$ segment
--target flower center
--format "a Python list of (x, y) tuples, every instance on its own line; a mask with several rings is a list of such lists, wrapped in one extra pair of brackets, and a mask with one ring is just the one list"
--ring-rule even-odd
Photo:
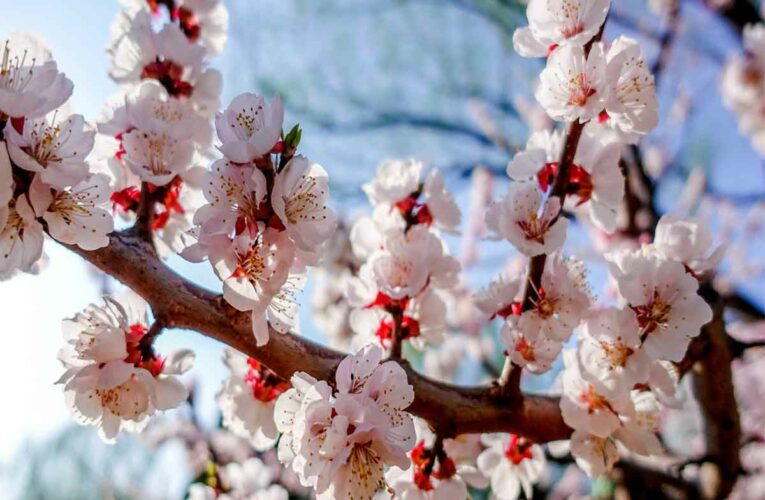
[(520, 220), (516, 222), (517, 225), (521, 230), (527, 240), (533, 240), (540, 244), (544, 244), (545, 240), (545, 235), (549, 229), (552, 221), (552, 218), (540, 217), (535, 213), (532, 213), (528, 220)]
[(569, 92), (568, 105), (585, 106), (589, 98), (597, 92), (596, 89), (590, 87), (586, 73), (580, 73), (579, 75), (572, 77), (569, 81)]
[(193, 92), (193, 86), (182, 79), (183, 75), (183, 67), (171, 61), (158, 57), (155, 61), (148, 64), (143, 68), (141, 75), (141, 79), (155, 79), (164, 87), (171, 96), (180, 96), (189, 97)]
[[(317, 182), (315, 178), (311, 176), (303, 175), (300, 181), (293, 189), (291, 195), (285, 199), (285, 214), (288, 220), (291, 224), (295, 224), (301, 220), (306, 220), (317, 221), (317, 212), (323, 211), (324, 206), (322, 202), (324, 195), (323, 191), (317, 191)], [(322, 220), (326, 219), (326, 215), (322, 214), (318, 219)]]
[(519, 353), (527, 362), (532, 362), (536, 361), (535, 352), (532, 345), (522, 336), (520, 336), (517, 342), (515, 347), (515, 351)]
[(624, 344), (622, 342), (612, 343), (601, 341), (600, 346), (609, 362), (612, 369), (618, 367), (624, 367), (626, 364), (628, 359), (635, 351)]
[(666, 326), (672, 311), (672, 305), (664, 300), (660, 295), (657, 290), (654, 290), (653, 297), (646, 305), (637, 306), (631, 307), (637, 316), (638, 322), (644, 334), (648, 334), (656, 330), (657, 328)]
[(504, 454), (507, 459), (510, 460), (513, 465), (519, 465), (524, 459), (532, 459), (531, 443), (516, 435), (512, 434), (509, 442)]
[(607, 410), (612, 411), (610, 404), (606, 398), (597, 393), (596, 389), (592, 385), (588, 385), (587, 390), (582, 393), (579, 397), (580, 401), (588, 407), (588, 413), (592, 414), (597, 411)]
[(249, 357), (247, 361), (249, 368), (244, 380), (251, 388), (253, 397), (258, 400), (267, 403), (273, 401), (281, 394), (291, 387), (289, 382), (280, 378), (266, 366)]

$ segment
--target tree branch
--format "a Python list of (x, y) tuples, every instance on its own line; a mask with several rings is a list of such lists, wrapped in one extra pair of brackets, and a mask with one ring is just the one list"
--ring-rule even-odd
[[(292, 334), (280, 334), (272, 330), (269, 344), (258, 348), (252, 334), (249, 314), (236, 311), (226, 303), (221, 296), (196, 285), (180, 276), (158, 259), (149, 242), (130, 232), (112, 233), (109, 246), (93, 251), (86, 251), (74, 246), (67, 247), (135, 291), (149, 303), (155, 316), (164, 318), (167, 327), (192, 329), (217, 340), (263, 363), (280, 376), (288, 379), (297, 371), (304, 371), (319, 379), (331, 379), (338, 364), (345, 355)], [(510, 405), (489, 395), (486, 387), (460, 387), (436, 381), (415, 372), (407, 362), (401, 361), (415, 392), (415, 400), (408, 410), (428, 421), (433, 429), (446, 438), (465, 433), (490, 432), (509, 432), (524, 436), (535, 443), (567, 438), (572, 431), (565, 424), (560, 413), (558, 398), (536, 395), (525, 395), (517, 405)]]
[(733, 359), (729, 347), (724, 318), (724, 303), (716, 294), (712, 297), (705, 297), (712, 306), (714, 314), (712, 321), (703, 327), (702, 332), (707, 344), (704, 355), (693, 367), (694, 383), (694, 390), (702, 412), (706, 442), (706, 452), (713, 467), (703, 469), (700, 478), (700, 488), (704, 498), (726, 498), (731, 491), (741, 470), (739, 451), (741, 438), (741, 432), (737, 402), (735, 398), (731, 365)]

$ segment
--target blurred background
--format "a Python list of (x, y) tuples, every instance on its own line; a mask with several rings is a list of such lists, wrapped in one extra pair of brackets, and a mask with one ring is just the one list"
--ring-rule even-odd
[[(471, 180), (477, 168), (492, 175), (495, 195), (505, 191), (505, 166), (515, 150), (524, 146), (534, 114), (533, 88), (544, 61), (521, 59), (512, 49), (512, 32), (526, 22), (523, 2), (507, 0), (227, 0), (231, 23), (226, 50), (211, 63), (224, 74), (223, 105), (239, 92), (281, 93), (287, 113), (285, 128), (299, 121), (304, 130), (301, 150), (331, 173), (333, 208), (348, 217), (368, 209), (359, 185), (372, 177), (381, 159), (413, 156), (443, 171), (462, 208), (470, 206)], [(4, 357), (0, 365), (0, 392), (4, 397), (0, 418), (0, 490), (4, 498), (181, 498), (191, 478), (183, 444), (175, 442), (152, 448), (144, 440), (122, 436), (117, 446), (102, 445), (93, 429), (76, 427), (67, 413), (60, 388), (53, 385), (62, 370), (55, 358), (61, 343), (60, 321), (119, 285), (103, 278), (75, 255), (56, 245), (45, 245), (50, 261), (38, 276), (23, 274), (0, 284)], [(678, 210), (710, 217), (719, 237), (731, 245), (719, 279), (755, 305), (764, 306), (762, 228), (765, 212), (765, 166), (724, 106), (718, 89), (721, 69), (727, 57), (741, 52), (741, 30), (698, 0), (683, 0), (671, 47), (657, 77), (661, 108), (661, 124), (642, 144), (649, 173), (655, 178), (660, 211)], [(47, 40), (61, 69), (76, 83), (71, 108), (95, 122), (104, 101), (118, 90), (108, 77), (109, 61), (103, 49), (109, 40), (109, 26), (120, 8), (118, 0), (29, 0), (6, 5), (0, 20), (0, 34), (30, 30)], [(197, 352), (197, 361), (187, 382), (195, 385), (193, 413), (203, 427), (215, 428), (218, 418), (213, 398), (227, 372), (221, 361), (222, 346), (194, 332), (169, 331), (159, 339), (159, 351), (188, 346)], [(668, 21), (651, 11), (643, 0), (615, 0), (604, 36), (608, 39), (623, 33), (640, 39), (650, 65), (657, 59)], [(468, 279), (476, 289), (507, 263), (511, 248), (508, 244), (481, 244), (478, 261), (469, 268)], [(172, 267), (215, 290), (221, 286), (206, 264), (192, 265), (174, 257)], [(310, 318), (313, 283), (303, 292), (302, 333), (323, 342), (324, 336)], [(568, 253), (588, 252), (592, 235), (576, 229), (568, 243)], [(604, 274), (601, 262), (589, 263), (595, 293), (603, 291)], [(459, 380), (475, 383), (482, 373), (468, 362), (461, 370)], [(463, 252), (466, 244), (456, 236), (448, 240), (454, 254)], [(548, 385), (549, 379), (524, 383)]]

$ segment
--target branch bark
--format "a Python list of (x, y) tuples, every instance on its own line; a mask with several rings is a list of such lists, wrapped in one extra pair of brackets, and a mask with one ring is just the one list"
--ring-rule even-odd
[[(304, 371), (319, 379), (331, 379), (338, 364), (345, 355), (292, 334), (280, 334), (272, 330), (269, 344), (258, 348), (252, 334), (249, 314), (237, 311), (224, 302), (222, 297), (185, 279), (166, 266), (156, 255), (150, 243), (130, 231), (112, 234), (109, 246), (93, 251), (86, 251), (74, 246), (67, 247), (135, 291), (149, 303), (155, 316), (162, 317), (167, 327), (191, 329), (217, 340), (263, 363), (280, 376), (288, 379), (297, 371)], [(433, 380), (418, 373), (405, 361), (400, 361), (415, 391), (415, 400), (408, 411), (428, 421), (433, 430), (446, 438), (465, 433), (492, 432), (509, 432), (523, 436), (536, 443), (568, 438), (572, 431), (565, 424), (560, 413), (558, 398), (536, 395), (526, 395), (514, 406), (490, 395), (485, 387), (460, 387)]]
[(741, 438), (741, 432), (737, 402), (735, 396), (731, 367), (733, 357), (729, 347), (724, 318), (724, 304), (718, 295), (708, 299), (713, 308), (714, 314), (713, 320), (702, 328), (702, 334), (707, 344), (704, 355), (693, 367), (694, 391), (702, 411), (706, 444), (706, 453), (713, 467), (702, 468), (700, 479), (700, 489), (704, 498), (726, 498), (731, 491), (741, 471), (741, 466), (739, 453)]

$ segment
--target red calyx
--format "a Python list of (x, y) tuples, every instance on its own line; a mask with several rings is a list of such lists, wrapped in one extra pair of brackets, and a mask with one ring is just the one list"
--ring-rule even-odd
[(518, 465), (525, 459), (532, 459), (531, 447), (531, 443), (516, 435), (512, 434), (507, 448), (505, 451), (505, 455), (514, 465)]
[(506, 320), (509, 316), (520, 316), (522, 312), (522, 304), (516, 301), (509, 304), (498, 311), (494, 316), (494, 317), (498, 316)]
[(417, 192), (395, 203), (395, 206), (399, 211), (407, 224), (407, 228), (417, 224), (423, 224), (430, 226), (433, 221), (432, 215), (427, 205), (423, 203), (418, 203), (419, 192)]
[(454, 462), (451, 458), (447, 457), (445, 459), (439, 461), (439, 467), (434, 471), (432, 475), (436, 478), (442, 480), (448, 480), (456, 474), (456, 466)]
[(129, 211), (134, 211), (137, 209), (140, 199), (140, 190), (132, 186), (116, 192), (111, 195), (111, 200), (113, 208), (113, 213), (116, 213), (118, 207), (122, 213), (126, 213)]
[(537, 174), (537, 179), (540, 187), (545, 193), (554, 181), (557, 172), (558, 166), (558, 162), (549, 162), (544, 165), (542, 169), (541, 168)]
[(143, 324), (137, 323), (129, 326), (129, 333), (127, 337), (127, 342), (138, 342), (147, 332), (146, 328)]
[(194, 12), (183, 7), (175, 9), (173, 13), (175, 19), (179, 20), (181, 30), (191, 42), (196, 42), (200, 36), (201, 30), (201, 26), (197, 17)]
[(141, 79), (154, 79), (160, 82), (171, 96), (183, 96), (187, 97), (191, 95), (193, 91), (193, 86), (189, 83), (182, 80), (183, 71), (183, 67), (171, 61), (158, 59), (154, 62), (150, 63), (145, 66), (141, 74)]
[(605, 109), (599, 113), (597, 119), (598, 123), (603, 123), (609, 120), (610, 117), (607, 111)]
[(581, 205), (591, 198), (593, 187), (591, 175), (585, 169), (578, 165), (574, 164), (571, 167), (569, 178), (568, 190), (569, 194), (574, 194), (578, 196), (579, 200), (577, 205)]
[(269, 402), (274, 400), (281, 394), (290, 388), (290, 384), (278, 376), (266, 366), (251, 358), (248, 358), (248, 362), (249, 369), (243, 381), (251, 386), (253, 397), (263, 402)]
[(424, 440), (420, 440), (417, 444), (410, 452), (410, 456), (414, 465), (418, 467), (423, 467), (427, 463), (429, 455), (429, 451), (426, 449)]
[(164, 197), (160, 202), (162, 208), (156, 214), (151, 229), (155, 231), (164, 228), (169, 220), (171, 214), (174, 212), (181, 214), (186, 213), (179, 201), (180, 192), (182, 187), (182, 180), (177, 176), (165, 189)]
[(421, 204), (415, 216), (415, 219), (418, 224), (424, 224), (428, 226), (432, 225), (433, 219), (431, 212), (426, 204)]
[[(420, 335), (420, 331), (419, 322), (415, 319), (409, 316), (405, 316), (402, 318), (401, 331), (401, 339), (405, 340), (417, 337)], [(375, 334), (383, 345), (386, 341), (391, 340), (393, 335), (394, 325), (392, 320), (382, 320)]]
[(414, 482), (419, 489), (425, 491), (430, 491), (434, 489), (429, 475), (425, 473), (422, 469), (417, 469), (414, 473)]

